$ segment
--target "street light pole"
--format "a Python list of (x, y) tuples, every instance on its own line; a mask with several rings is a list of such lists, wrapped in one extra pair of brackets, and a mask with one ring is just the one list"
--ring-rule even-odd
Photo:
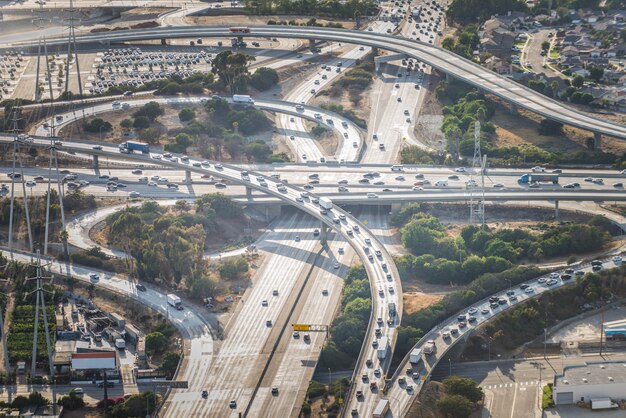
[(451, 360), (452, 359), (448, 358), (449, 364), (449, 374), (451, 378), (452, 375), (452, 371)]

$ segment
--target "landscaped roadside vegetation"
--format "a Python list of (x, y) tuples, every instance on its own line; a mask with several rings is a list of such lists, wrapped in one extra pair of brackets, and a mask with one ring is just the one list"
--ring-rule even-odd
[[(473, 226), (464, 227), (457, 236), (451, 235), (443, 224), (435, 217), (422, 211), (420, 204), (411, 204), (399, 211), (391, 220), (392, 224), (400, 228), (400, 234), (403, 245), (412, 253), (396, 258), (396, 264), (402, 281), (420, 280), (438, 284), (461, 284), (469, 286), (461, 290), (450, 293), (440, 301), (426, 308), (404, 316), (398, 334), (396, 360), (400, 358), (431, 328), (459, 310), (495, 292), (538, 276), (541, 270), (531, 264), (549, 257), (582, 254), (603, 248), (610, 240), (606, 219), (594, 216), (587, 224), (539, 224), (535, 230), (523, 229), (502, 229), (494, 231)], [(529, 261), (531, 266), (518, 266), (521, 261)], [(570, 262), (576, 258), (569, 257)]]
[(586, 306), (591, 306), (614, 299), (626, 297), (626, 271), (624, 267), (607, 270), (598, 273), (588, 273), (581, 277), (577, 278), (574, 285), (546, 293), (521, 305), (508, 310), (486, 325), (484, 329), (487, 336), (492, 339), (495, 349), (512, 350), (541, 335), (545, 329), (551, 327), (559, 322), (584, 312)]
[(369, 281), (365, 269), (362, 265), (352, 266), (345, 277), (341, 305), (341, 312), (333, 322), (330, 329), (330, 337), (327, 341), (320, 356), (319, 368), (323, 369), (328, 368), (341, 370), (351, 366), (357, 359), (364, 339), (370, 316), (371, 306), (371, 297)]
[[(143, 281), (163, 283), (171, 287), (187, 288), (192, 298), (200, 300), (220, 294), (225, 288), (214, 275), (210, 274), (203, 256), (207, 243), (223, 235), (226, 224), (241, 224), (247, 221), (241, 207), (223, 194), (214, 193), (205, 195), (197, 199), (193, 205), (183, 200), (170, 208), (163, 207), (154, 202), (144, 202), (140, 207), (131, 207), (113, 214), (107, 218), (108, 232), (108, 239), (112, 245), (122, 249), (133, 257), (128, 260), (130, 270)], [(247, 261), (234, 259), (224, 262), (219, 271), (222, 278), (228, 280), (234, 280), (244, 275), (248, 269)]]
[(222, 160), (246, 160), (250, 162), (267, 162), (288, 161), (286, 154), (273, 154), (270, 146), (265, 141), (249, 137), (270, 130), (272, 124), (263, 112), (252, 107), (237, 105), (230, 105), (225, 99), (214, 98), (204, 103), (204, 109), (183, 108), (179, 113), (179, 119), (182, 123), (182, 127), (167, 129), (158, 123), (159, 118), (165, 113), (164, 107), (156, 102), (150, 102), (138, 109), (133, 115), (133, 119), (123, 119), (120, 124), (123, 129), (128, 130), (134, 129), (138, 139), (151, 144), (165, 143), (164, 150), (177, 153), (197, 152), (201, 157)]

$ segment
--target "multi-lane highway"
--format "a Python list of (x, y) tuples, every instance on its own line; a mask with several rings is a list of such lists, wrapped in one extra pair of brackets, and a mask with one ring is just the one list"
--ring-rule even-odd
[[(383, 336), (390, 340), (390, 352), (387, 358), (391, 357), (396, 338), (396, 326), (400, 323), (402, 312), (401, 285), (393, 260), (383, 245), (368, 229), (350, 214), (336, 206), (329, 208), (323, 208), (315, 196), (289, 185), (282, 183), (277, 179), (260, 175), (260, 173), (248, 172), (237, 167), (192, 159), (184, 162), (177, 160), (160, 158), (159, 164), (169, 167), (218, 176), (232, 182), (245, 185), (246, 187), (264, 192), (300, 209), (322, 222), (322, 236), (326, 227), (343, 238), (353, 249), (364, 262), (370, 281), (372, 293), (372, 315), (366, 335), (366, 341), (370, 339), (375, 328), (379, 328)], [(138, 154), (120, 154), (113, 146), (95, 150), (82, 144), (82, 150), (90, 150), (104, 156), (119, 156), (138, 162), (154, 162), (150, 155)], [(364, 344), (355, 369), (355, 376), (367, 371), (365, 359), (376, 359), (376, 349), (368, 344)], [(389, 303), (395, 303), (396, 313), (392, 318), (389, 313)], [(366, 403), (362, 407), (366, 412), (372, 403)], [(45, 144), (47, 140), (34, 140), (39, 144)], [(388, 366), (388, 362), (380, 365), (384, 369)], [(184, 404), (177, 402), (177, 408)], [(57, 145), (62, 148), (66, 145)]]
[[(433, 354), (428, 355), (424, 354), (419, 362), (410, 364), (408, 352), (388, 384), (388, 390), (384, 397), (391, 400), (391, 410), (394, 416), (405, 416), (414, 399), (421, 391), (423, 379), (427, 380), (441, 358), (458, 342), (464, 340), (464, 336), (470, 333), (477, 327), (509, 309), (531, 298), (536, 297), (542, 293), (576, 283), (575, 276), (593, 271), (590, 264), (569, 266), (572, 270), (567, 279), (563, 279), (564, 270), (552, 273), (496, 293), (478, 302), (440, 323), (437, 327), (430, 331), (416, 344), (414, 348), (423, 348), (430, 341), (434, 341), (436, 348)], [(604, 259), (605, 268), (613, 268), (621, 265), (621, 260), (615, 263), (610, 259)], [(490, 299), (503, 302), (490, 303)]]
[[(250, 34), (244, 36), (265, 37), (278, 37), (323, 40), (350, 43), (378, 48), (404, 54), (427, 64), (434, 68), (497, 96), (515, 105), (547, 118), (596, 133), (626, 140), (626, 126), (591, 116), (586, 113), (578, 111), (511, 80), (488, 70), (451, 52), (430, 44), (383, 34), (328, 28), (283, 26), (285, 27), (252, 26)], [(212, 37), (232, 37), (228, 27), (218, 26), (194, 26), (192, 27), (169, 27), (154, 29), (138, 29), (130, 31), (114, 31), (105, 33), (81, 35), (76, 37), (78, 43), (128, 42), (154, 39)], [(56, 38), (48, 40), (48, 46), (64, 45), (66, 40)], [(10, 47), (36, 45), (31, 40), (5, 46)]]

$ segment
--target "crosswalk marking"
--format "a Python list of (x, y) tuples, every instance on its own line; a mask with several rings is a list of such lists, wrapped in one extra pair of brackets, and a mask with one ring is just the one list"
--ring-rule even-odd
[[(538, 384), (538, 381), (527, 381), (523, 382), (514, 382), (488, 385), (480, 386), (484, 389), (490, 389), (509, 388), (518, 387), (533, 386)], [(527, 388), (523, 388), (524, 391)]]

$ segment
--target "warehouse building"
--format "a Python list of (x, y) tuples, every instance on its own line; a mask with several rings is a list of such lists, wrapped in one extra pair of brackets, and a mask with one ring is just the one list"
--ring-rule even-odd
[(602, 398), (609, 398), (614, 401), (620, 401), (626, 399), (626, 363), (622, 362), (600, 362), (596, 363), (589, 363), (581, 365), (565, 367), (562, 375), (555, 375), (553, 390), (553, 400), (556, 405), (574, 404), (578, 402), (589, 402), (593, 399)]

